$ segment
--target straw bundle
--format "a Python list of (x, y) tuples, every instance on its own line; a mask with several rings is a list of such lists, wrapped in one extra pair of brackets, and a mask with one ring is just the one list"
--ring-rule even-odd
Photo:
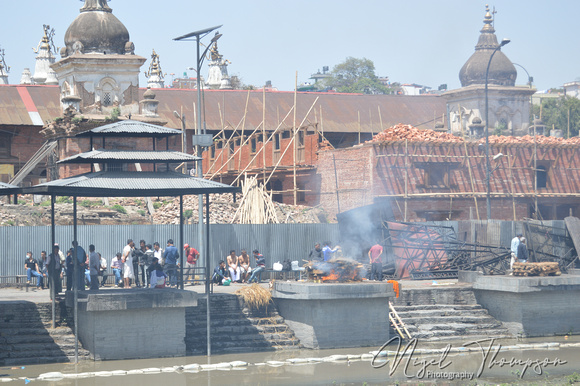
[(267, 312), (267, 307), (272, 300), (271, 292), (255, 283), (250, 286), (244, 287), (239, 289), (235, 291), (235, 294), (242, 296), (245, 302), (251, 310), (258, 310), (256, 311), (266, 310)]

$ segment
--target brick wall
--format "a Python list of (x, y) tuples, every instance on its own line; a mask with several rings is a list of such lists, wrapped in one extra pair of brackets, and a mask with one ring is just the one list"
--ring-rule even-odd
[[(363, 145), (346, 149), (323, 151), (319, 153), (316, 176), (320, 178), (320, 203), (333, 217), (339, 210), (344, 211), (357, 207), (370, 204), (378, 197), (389, 199), (397, 220), (412, 221), (486, 219), (486, 179), (485, 152), (478, 143), (470, 143), (466, 146), (461, 143), (416, 143), (399, 141)], [(579, 215), (580, 205), (575, 195), (580, 191), (580, 175), (575, 168), (580, 159), (577, 145), (556, 146), (519, 143), (508, 145), (493, 145), (490, 150), (491, 155), (504, 154), (490, 161), (492, 173), (490, 178), (491, 214), (493, 219), (516, 220), (534, 216), (535, 202), (534, 190), (538, 173), (534, 169), (534, 154), (537, 168), (544, 167), (546, 179), (545, 187), (538, 187), (538, 208), (544, 220), (562, 219), (570, 214)], [(409, 196), (405, 217), (405, 191)], [(463, 194), (475, 192), (476, 198)], [(469, 155), (469, 163), (464, 155)]]

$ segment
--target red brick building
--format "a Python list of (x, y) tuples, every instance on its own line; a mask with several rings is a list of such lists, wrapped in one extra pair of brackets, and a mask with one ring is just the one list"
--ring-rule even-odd
[[(486, 183), (485, 150), (482, 142), (419, 142), (403, 141), (373, 142), (356, 147), (319, 152), (316, 175), (320, 182), (319, 203), (332, 214), (372, 203), (376, 200), (389, 200), (396, 218), (401, 221), (486, 219)], [(580, 161), (580, 144), (577, 139), (542, 144), (540, 136), (537, 144), (532, 137), (519, 138), (517, 142), (505, 141), (494, 143), (494, 136), (490, 140), (491, 174), (490, 182), (491, 214), (493, 219), (514, 220), (535, 217), (547, 220), (560, 219), (570, 215), (580, 216), (580, 175), (576, 166)]]

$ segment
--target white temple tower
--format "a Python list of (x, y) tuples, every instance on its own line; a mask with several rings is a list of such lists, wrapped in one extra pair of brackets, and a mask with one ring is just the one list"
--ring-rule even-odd
[(44, 35), (35, 51), (37, 54), (34, 74), (32, 78), (35, 84), (45, 84), (50, 72), (53, 71), (50, 66), (55, 63), (56, 59), (52, 51), (55, 48), (52, 42), (52, 38), (54, 35), (54, 29), (51, 30), (49, 25), (44, 25)]
[(57, 75), (61, 91), (61, 107), (65, 110), (70, 106), (83, 115), (111, 115), (113, 109), (118, 108), (121, 115), (139, 114), (139, 96), (138, 92), (140, 68), (146, 59), (134, 54), (134, 45), (129, 39), (129, 33), (126, 28), (113, 14), (106, 0), (85, 0), (84, 6), (80, 10), (80, 14), (71, 24), (65, 34), (65, 47), (61, 49), (62, 59), (52, 66)]
[(227, 68), (228, 64), (232, 64), (229, 60), (223, 59), (223, 55), (219, 53), (216, 40), (213, 45), (210, 51), (210, 55), (211, 59), (208, 64), (209, 68), (208, 78), (205, 84), (208, 88), (213, 89), (232, 89), (231, 81), (228, 73)]

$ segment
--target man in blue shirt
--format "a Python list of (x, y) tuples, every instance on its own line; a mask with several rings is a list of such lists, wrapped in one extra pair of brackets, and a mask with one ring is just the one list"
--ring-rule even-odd
[(337, 246), (333, 249), (330, 248), (330, 241), (329, 243), (328, 241), (324, 243), (324, 247), (322, 250), (323, 255), (324, 257), (324, 261), (327, 261), (331, 259), (332, 258), (332, 254), (336, 252), (339, 248), (339, 246)]
[(164, 270), (169, 277), (169, 287), (177, 287), (177, 271), (179, 254), (177, 248), (173, 244), (173, 239), (168, 239), (167, 246), (163, 254), (164, 262), (165, 260)]

